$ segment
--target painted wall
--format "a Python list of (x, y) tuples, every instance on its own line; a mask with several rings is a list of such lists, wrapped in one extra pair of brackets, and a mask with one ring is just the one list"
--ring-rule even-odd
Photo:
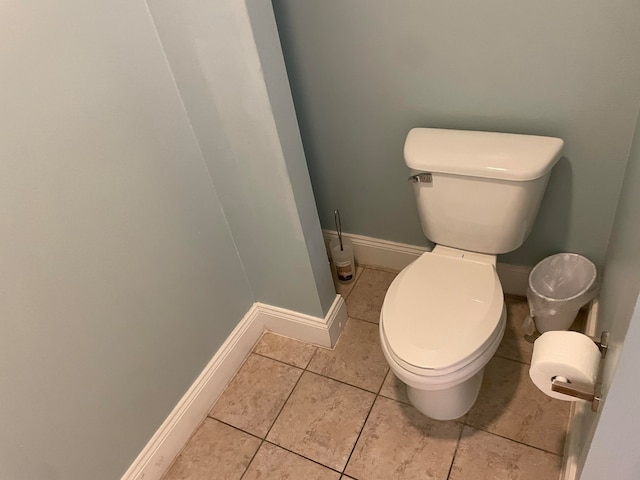
[(590, 427), (590, 434), (586, 437), (581, 462), (584, 466), (582, 480), (598, 480), (604, 478), (640, 478), (640, 465), (637, 460), (637, 435), (640, 430), (640, 417), (637, 412), (637, 400), (640, 390), (637, 380), (637, 371), (640, 359), (640, 262), (640, 118), (636, 126), (635, 138), (626, 171), (606, 259), (597, 330), (609, 330), (611, 335), (611, 347), (604, 362), (602, 375), (603, 383), (607, 389), (601, 414), (584, 416), (583, 423)]
[(271, 3), (267, 0), (251, 1), (249, 11), (245, 2), (229, 1), (203, 2), (195, 0), (186, 1), (150, 0), (149, 5), (204, 156), (219, 194), (256, 300), (323, 318), (336, 298), (322, 238), (321, 230), (285, 70)]
[[(309, 297), (308, 290), (315, 290), (315, 305), (304, 304), (314, 313), (322, 310), (309, 258), (301, 259), (303, 250), (313, 246), (300, 224), (294, 229), (295, 207), (283, 162), (273, 163), (275, 135), (261, 133), (263, 114), (239, 132), (236, 125), (254, 112), (250, 103), (233, 119), (210, 125), (207, 135), (223, 144), (218, 151), (206, 150), (206, 163), (195, 136), (145, 1), (6, 1), (0, 8), (0, 64), (2, 69), (0, 95), (0, 297), (2, 316), (0, 324), (0, 478), (10, 480), (116, 479), (122, 475), (255, 299), (231, 233), (237, 233), (239, 250), (250, 236), (266, 257), (257, 267), (245, 250), (244, 258), (252, 269), (264, 269), (265, 280), (279, 281), (284, 270), (306, 287), (283, 293), (284, 307), (304, 309), (295, 294)], [(207, 167), (234, 155), (246, 161), (259, 152), (264, 155), (238, 172), (258, 182), (260, 173), (251, 171), (261, 160), (267, 173), (278, 165), (279, 183), (237, 206), (249, 218), (277, 213), (274, 222), (290, 243), (293, 235), (301, 246), (284, 261), (273, 232), (230, 230), (222, 206), (232, 207), (218, 197)], [(247, 60), (254, 81), (260, 67), (253, 51), (233, 57), (240, 64)], [(247, 98), (266, 110), (264, 90)], [(213, 182), (222, 186), (229, 177), (212, 168)], [(218, 94), (241, 95), (229, 86)], [(228, 115), (239, 105), (223, 104)], [(237, 86), (251, 95), (251, 83)]]
[(634, 0), (509, 2), (502, 0), (439, 2), (431, 0), (402, 0), (394, 2), (379, 0), (328, 0), (318, 1), (273, 0), (322, 226), (333, 229), (333, 209), (341, 208), (344, 231), (417, 245), (425, 244), (402, 156), (402, 147), (408, 129), (419, 126), (501, 131), (559, 136), (566, 140), (565, 158), (556, 166), (532, 236), (518, 251), (501, 257), (502, 262), (533, 265), (545, 256), (560, 251), (580, 252), (602, 265), (628, 156), (640, 94), (640, 3)]

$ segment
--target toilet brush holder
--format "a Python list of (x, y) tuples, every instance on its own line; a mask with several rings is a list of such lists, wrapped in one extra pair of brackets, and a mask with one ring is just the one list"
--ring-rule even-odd
[(355, 277), (355, 265), (353, 253), (353, 246), (350, 240), (343, 237), (340, 214), (339, 210), (334, 210), (334, 218), (337, 234), (337, 238), (330, 241), (330, 250), (338, 281), (345, 283), (351, 282)]
[(343, 237), (342, 240), (342, 250), (341, 247), (340, 242), (337, 238), (330, 241), (330, 249), (332, 258), (338, 281), (344, 283), (348, 283), (354, 280), (355, 276), (355, 267), (352, 244), (350, 240)]

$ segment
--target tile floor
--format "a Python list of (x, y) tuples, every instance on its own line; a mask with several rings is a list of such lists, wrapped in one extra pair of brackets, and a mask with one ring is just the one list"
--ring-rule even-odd
[(317, 480), (344, 479), (371, 480), (407, 479), (473, 480), (549, 480), (558, 478), (570, 404), (546, 397), (529, 381), (528, 368), (533, 346), (523, 338), (520, 326), (527, 313), (526, 300), (507, 296), (508, 326), (500, 348), (485, 370), (483, 386), (476, 404), (467, 415), (455, 421), (433, 421), (418, 413), (408, 402), (402, 385), (390, 372), (379, 345), (377, 321), (384, 294), (396, 274), (382, 270), (358, 267), (356, 281), (349, 285), (339, 285), (338, 290), (346, 299), (349, 319), (335, 349), (329, 350), (268, 333), (264, 335), (167, 474), (164, 480), (265, 479)]

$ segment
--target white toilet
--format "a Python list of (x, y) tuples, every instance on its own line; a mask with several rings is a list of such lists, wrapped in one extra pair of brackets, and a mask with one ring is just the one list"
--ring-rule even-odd
[(380, 317), (380, 333), (382, 349), (393, 373), (406, 384), (410, 402), (426, 416), (436, 419), (455, 419), (467, 413), (477, 398), (485, 366), (494, 354), (504, 334), (506, 318), (502, 288), (496, 272), (496, 255), (517, 249), (527, 237), (534, 222), (552, 168), (560, 157), (563, 141), (557, 138), (487, 132), (416, 128), (409, 131), (404, 148), (405, 161), (410, 170), (424, 235), (437, 245), (400, 272), (386, 294)]

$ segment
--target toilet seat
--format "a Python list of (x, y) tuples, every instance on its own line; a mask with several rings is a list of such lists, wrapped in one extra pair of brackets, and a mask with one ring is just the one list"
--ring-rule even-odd
[(463, 369), (484, 353), (487, 347), (498, 344), (504, 331), (504, 305), (502, 289), (493, 264), (431, 252), (427, 252), (398, 275), (387, 292), (380, 316), (380, 331), (388, 352), (401, 367), (409, 372), (426, 377), (435, 377), (452, 374)]

